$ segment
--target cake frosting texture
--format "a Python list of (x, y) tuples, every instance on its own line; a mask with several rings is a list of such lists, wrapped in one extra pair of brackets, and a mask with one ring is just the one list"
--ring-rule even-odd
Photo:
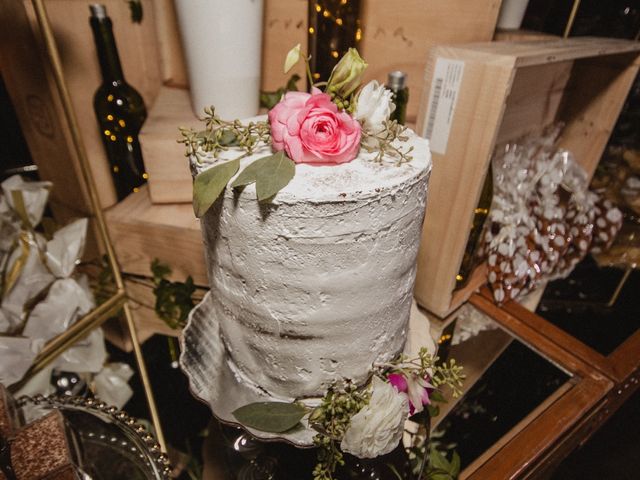
[[(406, 338), (415, 274), (415, 264), (425, 207), (428, 180), (431, 164), (427, 141), (411, 134), (407, 146), (413, 146), (413, 161), (397, 166), (393, 158), (377, 164), (364, 150), (354, 161), (340, 165), (324, 166), (297, 164), (295, 178), (268, 203), (258, 203), (254, 185), (240, 190), (228, 189), (201, 220), (215, 315), (231, 366), (241, 379), (279, 398), (322, 396), (334, 381), (345, 377), (361, 384), (368, 378), (374, 363), (390, 360), (402, 350)], [(253, 161), (271, 153), (269, 147), (264, 145), (250, 157), (242, 159), (240, 171)], [(197, 174), (210, 165), (192, 160), (192, 173)], [(240, 154), (230, 151), (224, 154), (230, 159)]]

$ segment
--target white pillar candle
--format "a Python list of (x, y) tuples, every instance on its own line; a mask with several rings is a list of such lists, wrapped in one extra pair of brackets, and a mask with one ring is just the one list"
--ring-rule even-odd
[(253, 116), (258, 113), (261, 65), (261, 53), (263, 10), (263, 0), (175, 0), (176, 10), (188, 72), (193, 110), (198, 117), (202, 117), (206, 106), (214, 106), (218, 115), (225, 119), (243, 118)]
[(497, 23), (497, 27), (505, 29), (519, 29), (523, 20), (529, 0), (504, 0), (501, 7), (499, 17)]

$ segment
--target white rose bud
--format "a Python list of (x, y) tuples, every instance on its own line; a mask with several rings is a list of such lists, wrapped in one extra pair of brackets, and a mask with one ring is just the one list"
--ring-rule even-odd
[(395, 109), (395, 105), (392, 100), (392, 92), (376, 81), (372, 80), (361, 90), (358, 96), (354, 116), (361, 124), (364, 130), (372, 134), (378, 134), (385, 130), (384, 123)]
[(393, 386), (375, 376), (372, 383), (372, 391), (370, 402), (351, 418), (351, 423), (344, 436), (341, 445), (343, 451), (361, 458), (372, 458), (389, 453), (395, 449), (402, 438), (404, 423), (408, 416), (409, 410), (409, 403), (406, 394), (398, 392)]

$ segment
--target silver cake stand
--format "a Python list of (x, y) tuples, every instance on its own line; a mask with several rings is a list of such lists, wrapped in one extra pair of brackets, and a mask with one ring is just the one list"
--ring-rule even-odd
[(275, 398), (240, 379), (230, 367), (228, 354), (221, 338), (218, 320), (214, 316), (210, 290), (198, 305), (190, 312), (187, 325), (184, 329), (180, 340), (181, 346), (180, 365), (189, 380), (190, 389), (193, 395), (209, 406), (213, 414), (220, 422), (234, 426), (241, 427), (258, 439), (266, 441), (283, 441), (298, 447), (312, 447), (315, 431), (309, 427), (305, 417), (300, 427), (284, 433), (274, 434), (253, 429), (239, 423), (231, 412), (249, 403), (269, 401), (284, 401), (280, 398)]

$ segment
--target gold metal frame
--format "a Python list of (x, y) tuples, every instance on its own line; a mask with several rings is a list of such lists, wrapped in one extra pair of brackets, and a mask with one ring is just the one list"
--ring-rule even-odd
[(32, 0), (35, 13), (43, 37), (47, 55), (51, 65), (57, 89), (60, 96), (65, 118), (68, 124), (74, 146), (80, 163), (83, 180), (89, 193), (91, 207), (103, 247), (106, 253), (116, 286), (116, 291), (114, 295), (81, 319), (65, 332), (48, 342), (38, 356), (25, 376), (27, 380), (41, 370), (73, 344), (84, 337), (119, 310), (123, 310), (135, 357), (143, 385), (156, 436), (162, 450), (167, 453), (166, 444), (141, 348), (139, 343), (135, 324), (132, 316), (124, 283), (102, 210), (94, 178), (67, 87), (60, 57), (45, 8), (42, 0)]
[(581, 0), (574, 0), (574, 2), (566, 25), (563, 34), (563, 38), (568, 38), (571, 32), (578, 10), (580, 6)]

